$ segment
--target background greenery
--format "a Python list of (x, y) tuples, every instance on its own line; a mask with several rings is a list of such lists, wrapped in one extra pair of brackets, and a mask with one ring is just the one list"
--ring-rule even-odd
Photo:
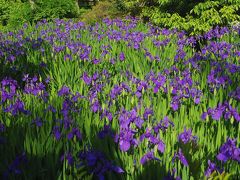
[(217, 0), (213, 1), (207, 0), (134, 0), (121, 0), (99, 1), (77, 0), (0, 0), (0, 28), (15, 28), (27, 22), (34, 23), (42, 19), (50, 20), (56, 18), (73, 18), (90, 23), (94, 23), (106, 17), (112, 18), (125, 16), (126, 15), (138, 16), (142, 18), (146, 21), (150, 21), (155, 24), (162, 27), (183, 29), (190, 34), (196, 34), (205, 32), (216, 26), (229, 26), (233, 24), (239, 23), (240, 17), (240, 0)]
[(0, 0), (0, 15), (1, 29), (4, 26), (8, 28), (14, 28), (18, 26), (22, 25), (25, 23), (32, 23), (45, 19), (49, 20), (57, 18), (78, 18), (81, 13), (78, 4), (75, 0)]

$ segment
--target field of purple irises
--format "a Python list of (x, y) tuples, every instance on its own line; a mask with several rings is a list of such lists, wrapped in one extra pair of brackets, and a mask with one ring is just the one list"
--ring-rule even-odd
[(90, 26), (80, 22), (66, 21), (57, 19), (53, 22), (42, 21), (33, 26), (24, 25), (21, 30), (0, 33), (0, 171), (1, 179), (139, 179), (236, 179), (240, 178), (240, 124), (240, 27), (217, 27), (203, 35), (195, 36), (189, 36), (182, 31), (162, 29), (151, 24), (145, 24), (139, 19), (128, 17), (124, 19), (105, 19), (101, 22)]

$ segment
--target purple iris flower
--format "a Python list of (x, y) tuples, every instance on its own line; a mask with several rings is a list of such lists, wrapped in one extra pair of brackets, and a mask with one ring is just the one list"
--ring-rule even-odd
[(23, 101), (18, 98), (15, 102), (14, 104), (10, 104), (7, 108), (4, 109), (4, 112), (9, 112), (14, 116), (15, 116), (19, 113), (22, 113), (26, 115), (30, 113), (29, 111), (25, 109), (25, 106)]
[(227, 120), (231, 118), (231, 117), (235, 117), (234, 118), (238, 123), (240, 120), (240, 116), (236, 109), (231, 106), (228, 102), (223, 103), (225, 104), (218, 104), (218, 106), (214, 108), (208, 108), (207, 112), (204, 112), (201, 116), (202, 119), (205, 120), (207, 116), (211, 116), (213, 118), (211, 119), (217, 120), (221, 120), (219, 119), (223, 116), (225, 120)]
[(72, 131), (68, 133), (67, 137), (70, 141), (75, 135), (79, 141), (80, 140), (82, 139), (82, 135), (79, 129), (77, 128), (72, 128)]
[(43, 122), (41, 118), (39, 117), (36, 118), (36, 119), (32, 121), (32, 124), (34, 124), (38, 127), (41, 127), (43, 124)]
[(203, 112), (201, 116), (202, 121), (203, 120), (207, 120), (206, 119), (208, 115), (208, 113), (207, 112)]
[(174, 162), (177, 157), (180, 161), (181, 161), (184, 166), (188, 166), (188, 162), (184, 155), (185, 154), (183, 154), (181, 149), (178, 149), (180, 150), (176, 153), (175, 153), (172, 161)]
[(101, 121), (104, 117), (108, 117), (106, 118), (110, 121), (112, 121), (113, 117), (113, 114), (107, 110), (105, 108), (103, 112), (101, 115)]
[(165, 145), (163, 141), (160, 139), (156, 137), (152, 134), (152, 130), (149, 128), (147, 128), (146, 132), (140, 136), (140, 139), (141, 143), (144, 139), (148, 139), (148, 141), (154, 145), (156, 145), (158, 150), (162, 153), (164, 153), (165, 149)]
[(125, 55), (122, 51), (119, 56), (120, 61), (124, 61), (125, 59)]
[(160, 152), (163, 153), (164, 153), (165, 149), (165, 145), (163, 141), (161, 140), (159, 140), (157, 144), (158, 144), (158, 147), (157, 147)]
[(143, 116), (145, 120), (148, 119), (149, 116), (153, 115), (153, 110), (149, 108), (146, 108), (144, 112)]
[(116, 60), (114, 59), (116, 58), (111, 58), (110, 61), (110, 63), (114, 65)]
[(134, 121), (135, 125), (139, 128), (141, 128), (144, 122), (144, 120), (142, 118), (138, 117), (137, 118), (136, 117)]
[(69, 152), (64, 154), (61, 156), (61, 160), (62, 162), (65, 158), (67, 161), (69, 166), (72, 166), (74, 163), (74, 159), (71, 153)]
[(4, 132), (5, 130), (6, 129), (4, 124), (2, 123), (0, 123), (0, 132)]
[(158, 74), (158, 76), (157, 77), (152, 79), (152, 81), (155, 85), (153, 91), (155, 93), (157, 93), (158, 92), (160, 88), (164, 86), (166, 82), (166, 77), (164, 75)]
[(221, 118), (223, 113), (223, 109), (221, 108), (217, 108), (213, 110), (211, 114), (212, 115), (212, 119), (215, 120), (220, 120), (220, 118)]
[(121, 150), (126, 152), (127, 151), (129, 150), (131, 145), (129, 140), (127, 139), (121, 139), (119, 142), (120, 148)]
[(104, 179), (104, 177), (105, 173), (110, 172), (114, 172), (119, 174), (124, 173), (124, 170), (120, 167), (115, 165), (105, 157), (105, 156), (102, 152), (93, 150), (87, 150), (89, 151), (84, 151), (79, 153), (79, 159), (90, 169), (90, 173), (92, 173), (98, 177), (98, 179)]
[(160, 121), (157, 125), (153, 127), (155, 133), (158, 134), (158, 133), (160, 129), (164, 132), (168, 129), (169, 125), (170, 126), (174, 127), (174, 123), (171, 121), (170, 120), (166, 115), (163, 119), (163, 120)]
[(148, 86), (147, 82), (143, 81), (142, 81), (138, 84), (137, 91), (141, 91), (140, 92), (144, 89), (146, 90), (148, 87)]
[(68, 86), (63, 86), (58, 92), (58, 96), (68, 96), (70, 93), (70, 88), (66, 87)]
[(72, 58), (71, 54), (66, 54), (65, 56), (64, 54), (64, 59), (65, 61), (70, 60), (72, 60)]
[(137, 146), (138, 144), (138, 142), (135, 138), (134, 140), (134, 136), (137, 131), (134, 130), (129, 127), (130, 123), (133, 122), (136, 117), (136, 116), (124, 110), (123, 109), (123, 113), (122, 113), (119, 118), (120, 128), (120, 132), (115, 138), (115, 142), (118, 142), (119, 139), (119, 145), (121, 150), (124, 151), (128, 151), (130, 149), (131, 145)]
[(192, 130), (190, 129), (186, 130), (188, 129), (184, 128), (184, 133), (183, 131), (180, 135), (179, 133), (178, 140), (184, 143), (185, 144), (191, 142), (189, 141), (193, 141), (196, 142), (197, 138), (197, 137), (192, 135)]
[(72, 96), (71, 100), (74, 102), (77, 102), (79, 98), (80, 99), (84, 99), (85, 97), (86, 96), (82, 96), (79, 92), (76, 92), (76, 94)]
[(147, 128), (145, 133), (140, 136), (140, 141), (142, 142), (145, 138), (149, 138), (152, 134), (151, 133), (151, 128)]
[(205, 170), (205, 175), (206, 177), (210, 177), (213, 172), (215, 171), (219, 172), (219, 170), (216, 165), (216, 164), (212, 162), (209, 160), (208, 161), (208, 167), (206, 171)]
[(225, 105), (224, 114), (224, 119), (227, 119), (225, 120), (232, 118), (230, 117), (234, 117), (234, 119), (238, 122), (240, 122), (240, 115), (237, 110), (238, 109), (233, 108), (228, 102), (225, 102), (224, 105)]
[(4, 102), (7, 100), (13, 100), (13, 99), (17, 94), (16, 90), (17, 90), (18, 87), (17, 82), (17, 81), (7, 78), (6, 78), (2, 80), (0, 86), (1, 84), (0, 89), (1, 101)]
[(54, 136), (56, 139), (56, 140), (60, 140), (61, 136), (61, 134), (60, 127), (56, 126), (54, 126), (52, 132)]
[(102, 110), (102, 109), (98, 100), (96, 100), (96, 101), (92, 103), (91, 108), (91, 110), (95, 113)]
[(84, 71), (82, 78), (87, 85), (90, 85), (92, 81), (92, 78), (85, 72)]
[(153, 151), (151, 151), (149, 152), (144, 155), (143, 156), (140, 160), (140, 163), (143, 165), (149, 161), (152, 160), (156, 160), (161, 161), (157, 158), (156, 158)]
[(228, 138), (226, 142), (220, 147), (220, 150), (217, 156), (217, 159), (224, 162), (224, 163), (231, 159), (236, 161), (239, 162), (240, 162), (240, 148), (237, 148), (236, 145), (236, 139), (234, 139)]
[(172, 173), (170, 172), (169, 171), (167, 176), (162, 179), (164, 180), (181, 180), (181, 179), (178, 175), (175, 179), (174, 177), (177, 171), (176, 168), (173, 168), (172, 171)]
[(177, 98), (176, 100), (172, 100), (171, 105), (171, 109), (172, 107), (173, 111), (177, 111), (178, 110), (180, 105), (180, 102)]
[(199, 104), (200, 102), (200, 98), (198, 97), (196, 98), (194, 98), (194, 100), (195, 104)]
[(102, 61), (100, 59), (96, 59), (96, 58), (92, 60), (93, 64), (98, 64)]
[(121, 86), (115, 85), (114, 86), (112, 90), (111, 89), (110, 95), (111, 99), (115, 99), (116, 97), (122, 93), (123, 88)]
[(3, 177), (7, 179), (8, 179), (9, 175), (14, 174), (21, 174), (22, 172), (23, 171), (19, 168), (21, 168), (20, 166), (27, 163), (28, 161), (27, 157), (24, 151), (21, 155), (17, 156), (14, 160), (8, 167), (7, 171), (4, 172)]

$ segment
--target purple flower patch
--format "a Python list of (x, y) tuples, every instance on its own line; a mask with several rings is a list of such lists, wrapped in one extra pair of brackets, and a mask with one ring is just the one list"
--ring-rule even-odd
[(236, 139), (234, 139), (228, 138), (226, 142), (221, 146), (219, 152), (217, 156), (217, 158), (219, 161), (223, 161), (224, 163), (228, 161), (229, 160), (233, 160), (239, 162), (240, 162), (240, 148), (236, 147)]

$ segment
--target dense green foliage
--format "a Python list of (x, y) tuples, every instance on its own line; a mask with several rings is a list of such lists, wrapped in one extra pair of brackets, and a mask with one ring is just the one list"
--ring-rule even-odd
[(34, 9), (36, 12), (34, 18), (34, 20), (38, 21), (42, 19), (46, 19), (63, 18), (73, 18), (78, 16), (78, 7), (75, 1), (73, 0), (50, 0), (52, 1), (46, 0), (37, 0), (35, 4), (36, 8)]
[(43, 19), (48, 19), (48, 20), (56, 18), (75, 18), (79, 16), (79, 10), (78, 3), (74, 0), (34, 0), (36, 1), (29, 0), (25, 1), (15, 0), (0, 0), (0, 28), (4, 26), (7, 26), (7, 28), (15, 28), (27, 22), (28, 23), (33, 23)]
[(10, 28), (16, 27), (17, 26), (26, 22), (32, 22), (33, 18), (33, 14), (34, 12), (32, 11), (31, 4), (27, 2), (16, 1), (6, 0), (0, 0), (0, 27), (4, 25), (6, 25)]
[(120, 4), (114, 1), (102, 1), (98, 3), (90, 9), (85, 12), (81, 17), (80, 19), (85, 22), (91, 24), (101, 21), (102, 19), (107, 17), (110, 18), (121, 17), (124, 13), (121, 8)]
[(121, 6), (125, 8), (125, 10), (129, 12), (133, 15), (138, 15), (155, 23), (163, 27), (172, 28), (177, 28), (185, 30), (192, 34), (205, 32), (218, 25), (223, 26), (229, 25), (234, 22), (239, 22), (240, 18), (239, 14), (240, 0), (219, 0), (215, 1), (205, 0), (200, 0), (196, 1), (192, 0), (191, 1), (185, 0), (150, 0), (152, 1), (144, 0), (125, 0), (121, 2)]
[[(88, 23), (94, 23), (106, 17), (114, 18), (129, 14), (133, 16), (139, 16), (148, 21), (150, 21), (162, 27), (183, 29), (190, 34), (197, 34), (205, 32), (216, 26), (227, 26), (238, 23), (240, 19), (240, 0), (217, 0), (213, 1), (209, 0), (200, 0), (196, 1), (192, 0), (127, 0), (112, 0), (108, 1), (104, 0), (100, 1), (89, 10), (80, 1), (72, 0), (20, 0), (0, 0), (0, 28), (7, 25), (8, 28), (15, 28), (24, 23), (27, 22), (33, 23), (43, 19), (51, 20), (55, 18), (77, 18)], [(96, 3), (92, 3), (93, 6)]]

